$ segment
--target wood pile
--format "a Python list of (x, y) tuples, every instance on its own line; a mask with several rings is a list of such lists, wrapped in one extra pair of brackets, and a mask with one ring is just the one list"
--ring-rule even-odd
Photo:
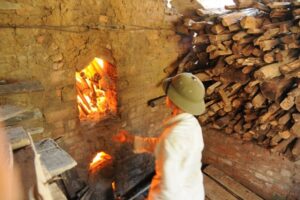
[(206, 113), (199, 117), (201, 125), (207, 125), (245, 141), (253, 141), (262, 146), (270, 148), (272, 152), (282, 153), (292, 160), (300, 160), (300, 65), (299, 52), (300, 42), (299, 38), (300, 34), (300, 2), (277, 2), (265, 0), (261, 1), (247, 0), (235, 0), (235, 6), (226, 6), (226, 12), (221, 14), (199, 9), (196, 16), (182, 18), (182, 23), (177, 25), (177, 31), (187, 43), (191, 46), (188, 52), (180, 62), (177, 68), (173, 68), (177, 74), (185, 71), (194, 73), (206, 84)]

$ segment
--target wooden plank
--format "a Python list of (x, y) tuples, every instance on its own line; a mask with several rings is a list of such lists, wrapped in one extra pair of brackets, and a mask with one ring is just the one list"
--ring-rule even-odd
[(204, 169), (204, 172), (214, 179), (215, 180), (231, 191), (239, 197), (244, 200), (262, 200), (262, 198), (261, 198), (245, 187), (230, 177), (225, 174), (225, 173), (210, 165)]
[(8, 127), (10, 128), (5, 128), (5, 132), (7, 133), (9, 139), (13, 150), (19, 149), (28, 145), (30, 145), (30, 141), (28, 137), (26, 132), (23, 127)]
[(16, 116), (25, 112), (26, 110), (26, 109), (13, 105), (0, 105), (0, 122), (3, 121), (7, 120)]
[(53, 139), (46, 139), (39, 142), (35, 143), (35, 146), (38, 154), (40, 154), (40, 159), (42, 164), (52, 177), (58, 175), (59, 175), (68, 170), (76, 166), (77, 164), (75, 160), (67, 153), (57, 145)]
[(34, 81), (23, 81), (15, 83), (0, 85), (0, 95), (7, 94), (21, 93), (28, 92), (33, 92), (45, 90), (39, 81), (32, 80)]
[(204, 183), (205, 193), (207, 197), (211, 200), (237, 200), (237, 198), (235, 197), (223, 188), (217, 183), (212, 179), (206, 175), (204, 173)]

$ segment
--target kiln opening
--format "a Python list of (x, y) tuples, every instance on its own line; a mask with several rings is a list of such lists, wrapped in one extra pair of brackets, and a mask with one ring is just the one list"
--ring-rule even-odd
[(102, 59), (95, 57), (84, 69), (79, 72), (76, 72), (76, 81), (77, 99), (79, 112), (79, 116), (81, 120), (87, 119), (98, 120), (102, 120), (116, 115), (117, 111), (117, 102), (116, 81), (117, 77), (116, 70), (115, 66), (107, 62)]

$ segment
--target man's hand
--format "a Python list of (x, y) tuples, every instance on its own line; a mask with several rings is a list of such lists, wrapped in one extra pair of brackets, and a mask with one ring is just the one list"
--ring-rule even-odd
[(128, 133), (129, 132), (125, 130), (121, 130), (115, 135), (114, 135), (112, 139), (116, 142), (123, 143), (134, 143), (134, 136)]

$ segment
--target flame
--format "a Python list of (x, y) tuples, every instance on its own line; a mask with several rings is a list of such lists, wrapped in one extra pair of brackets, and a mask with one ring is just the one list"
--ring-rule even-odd
[(88, 66), (81, 71), (76, 73), (76, 84), (78, 95), (77, 94), (78, 109), (81, 117), (89, 116), (96, 113), (101, 114), (111, 113), (116, 114), (116, 110), (117, 106), (115, 89), (116, 89), (115, 83), (116, 73), (113, 68), (109, 68), (110, 65), (103, 60), (99, 58), (95, 58)]
[(113, 158), (110, 155), (105, 153), (106, 152), (100, 151), (102, 152), (98, 152), (90, 164), (90, 169), (92, 169), (98, 166), (104, 165), (106, 162), (111, 160)]

